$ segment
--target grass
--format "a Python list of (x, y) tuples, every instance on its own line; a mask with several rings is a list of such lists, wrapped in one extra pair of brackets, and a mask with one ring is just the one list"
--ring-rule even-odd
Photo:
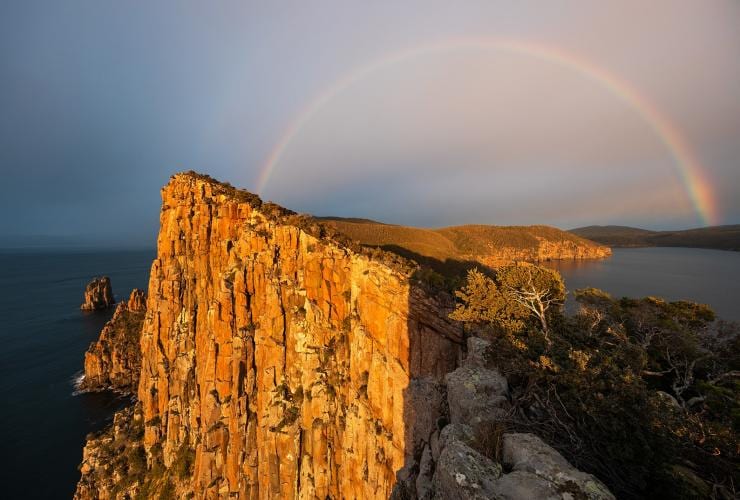
[(480, 257), (496, 256), (502, 248), (529, 251), (536, 251), (542, 239), (552, 243), (568, 242), (585, 247), (596, 247), (597, 244), (573, 234), (553, 227), (537, 225), (533, 226), (505, 226), (471, 225), (458, 226), (435, 229), (428, 229), (379, 223), (366, 220), (359, 221), (348, 219), (325, 219), (326, 222), (362, 245), (382, 248), (412, 258), (420, 257), (434, 259), (440, 261), (472, 261)]

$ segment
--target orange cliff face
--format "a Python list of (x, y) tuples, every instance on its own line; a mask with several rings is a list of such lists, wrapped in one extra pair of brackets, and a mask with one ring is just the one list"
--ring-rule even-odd
[[(123, 487), (112, 488), (115, 474), (101, 472), (98, 441), (118, 446), (115, 435), (88, 442), (77, 498), (112, 498), (122, 492), (168, 488), (180, 495), (194, 494), (196, 498), (327, 498), (388, 498), (399, 477), (408, 476), (444, 411), (443, 376), (456, 367), (462, 341), (462, 327), (446, 318), (452, 304), (448, 299), (431, 297), (410, 279), (412, 268), (392, 265), (319, 235), (321, 227), (245, 193), (194, 174), (178, 174), (164, 189), (157, 257), (152, 266), (141, 344), (142, 363), (138, 391), (139, 406), (116, 429), (143, 424), (143, 448), (147, 461), (146, 471)], [(124, 444), (133, 455), (138, 444)]]

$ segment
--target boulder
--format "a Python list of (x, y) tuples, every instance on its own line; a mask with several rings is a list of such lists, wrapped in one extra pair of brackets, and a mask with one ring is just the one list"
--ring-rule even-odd
[(562, 455), (535, 435), (527, 433), (509, 433), (503, 435), (503, 463), (515, 472), (527, 472), (538, 476), (551, 482), (558, 487), (558, 491), (570, 494), (574, 497), (579, 493), (590, 499), (611, 499), (615, 498), (602, 482), (592, 475), (581, 471), (572, 466)]
[(113, 294), (110, 279), (107, 277), (95, 277), (87, 284), (84, 295), (84, 301), (80, 308), (86, 311), (94, 311), (107, 309), (116, 303)]
[(439, 459), (438, 457), (447, 445), (449, 443), (456, 441), (462, 442), (471, 447), (475, 439), (473, 428), (464, 424), (450, 424), (445, 426), (440, 433), (436, 446), (437, 450), (432, 456), (436, 455), (435, 460)]
[(481, 423), (499, 420), (506, 415), (508, 406), (508, 385), (505, 377), (495, 370), (489, 370), (481, 367), (464, 365), (445, 377), (450, 417), (451, 423), (464, 423), (474, 428), (478, 427)]
[(501, 466), (476, 451), (461, 441), (453, 440), (446, 445), (442, 451), (433, 476), (434, 498), (441, 500), (478, 500), (495, 498), (494, 494), (496, 481), (501, 475)]
[(494, 489), (496, 500), (529, 500), (533, 499), (546, 500), (564, 499), (569, 497), (561, 494), (555, 484), (533, 473), (524, 471), (514, 471), (501, 477), (495, 482)]

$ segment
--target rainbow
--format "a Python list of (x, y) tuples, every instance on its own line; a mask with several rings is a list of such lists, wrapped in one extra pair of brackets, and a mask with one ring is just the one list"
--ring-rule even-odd
[(461, 50), (479, 50), (502, 51), (533, 57), (575, 71), (580, 75), (600, 85), (629, 106), (645, 121), (672, 156), (677, 175), (701, 223), (708, 225), (718, 224), (718, 209), (712, 188), (704, 169), (679, 131), (660, 111), (657, 107), (643, 96), (628, 82), (608, 71), (577, 55), (555, 47), (516, 40), (491, 38), (454, 39), (404, 50), (379, 59), (356, 69), (337, 80), (311, 100), (293, 119), (272, 150), (261, 168), (256, 187), (259, 194), (263, 192), (281, 158), (292, 140), (317, 112), (342, 91), (378, 70), (424, 55)]

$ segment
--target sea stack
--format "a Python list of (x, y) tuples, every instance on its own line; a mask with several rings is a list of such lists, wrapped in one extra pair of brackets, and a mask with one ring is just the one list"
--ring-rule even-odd
[(95, 277), (86, 286), (84, 297), (84, 301), (80, 308), (85, 311), (94, 311), (107, 309), (115, 304), (115, 300), (113, 296), (110, 278), (104, 276), (99, 278)]

